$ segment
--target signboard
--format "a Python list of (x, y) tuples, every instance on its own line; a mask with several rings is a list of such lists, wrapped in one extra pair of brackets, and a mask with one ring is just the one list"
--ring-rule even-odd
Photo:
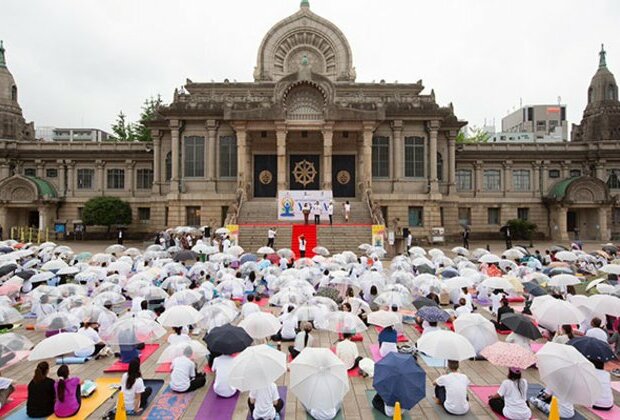
[(230, 232), (228, 235), (231, 242), (231, 245), (238, 245), (239, 229), (239, 225), (226, 225), (226, 227), (229, 231)]
[(385, 226), (383, 225), (372, 225), (372, 246), (379, 247), (384, 247), (385, 233)]
[(444, 237), (445, 231), (443, 227), (435, 227), (431, 229), (431, 242), (434, 243), (444, 243), (445, 239)]
[(327, 218), (328, 212), (328, 206), (333, 197), (332, 191), (322, 190), (317, 191), (313, 190), (307, 191), (295, 190), (291, 191), (278, 191), (278, 220), (283, 221), (304, 221), (302, 210), (306, 202), (310, 207), (318, 201), (321, 206), (321, 218)]

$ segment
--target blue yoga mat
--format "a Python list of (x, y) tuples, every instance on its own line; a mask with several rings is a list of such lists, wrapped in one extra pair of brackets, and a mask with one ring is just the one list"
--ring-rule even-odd
[(420, 355), (427, 366), (432, 367), (445, 367), (447, 362), (443, 359), (438, 359), (422, 354), (420, 354)]
[(90, 360), (90, 358), (86, 357), (78, 357), (73, 356), (69, 357), (57, 358), (55, 362), (56, 362), (57, 365), (68, 364), (66, 365), (73, 364), (83, 364)]

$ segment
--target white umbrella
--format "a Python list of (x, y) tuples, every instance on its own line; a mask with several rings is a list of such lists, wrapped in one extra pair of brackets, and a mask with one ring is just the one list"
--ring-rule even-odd
[(422, 335), (416, 344), (418, 350), (434, 358), (459, 361), (469, 359), (476, 356), (476, 351), (467, 338), (451, 331), (443, 330), (439, 330)]
[(75, 351), (93, 346), (92, 340), (84, 335), (76, 333), (60, 333), (43, 340), (36, 345), (29, 355), (28, 360), (32, 361), (37, 360), (53, 358), (66, 354), (75, 352)]
[(573, 252), (567, 251), (560, 251), (555, 254), (555, 258), (560, 261), (567, 262), (572, 262), (577, 261), (578, 257)]
[(53, 271), (55, 272), (63, 268), (69, 267), (68, 266), (68, 265), (64, 260), (58, 259), (54, 259), (56, 260), (51, 260), (45, 263), (41, 268), (41, 270), (46, 271)]
[(553, 330), (556, 330), (560, 325), (569, 324), (580, 324), (585, 318), (583, 314), (576, 306), (569, 302), (553, 298), (540, 305), (532, 306), (531, 309), (533, 315), (540, 324)]
[(326, 317), (326, 321), (327, 321), (325, 329), (331, 331), (339, 333), (355, 334), (362, 331), (365, 331), (367, 328), (363, 321), (358, 316), (351, 312), (337, 311), (339, 312), (330, 312)]
[(291, 249), (287, 248), (282, 248), (277, 251), (277, 255), (284, 258), (290, 258), (294, 256), (294, 252)]
[(307, 347), (300, 353), (290, 365), (290, 381), (289, 386), (291, 391), (302, 403), (309, 410), (326, 410), (337, 406), (349, 391), (349, 381), (346, 368), (342, 361), (330, 350), (326, 348), (319, 348)]
[(229, 229), (224, 227), (219, 227), (215, 232), (216, 235), (227, 235), (231, 232), (230, 231)]
[(382, 328), (385, 328), (389, 326), (393, 326), (401, 322), (400, 317), (394, 312), (382, 310), (378, 311), (372, 312), (368, 315), (368, 324), (376, 325)]
[(164, 305), (166, 309), (171, 308), (174, 306), (183, 305), (192, 305), (198, 302), (202, 299), (202, 295), (199, 291), (195, 290), (185, 289), (186, 290), (181, 290), (175, 293), (167, 299)]
[(318, 255), (326, 257), (330, 255), (330, 253), (328, 249), (324, 247), (320, 246), (319, 246), (312, 248), (313, 253), (317, 254)]
[(563, 286), (576, 285), (582, 283), (576, 276), (569, 274), (559, 274), (551, 277), (548, 283), (549, 286)]
[(495, 289), (506, 290), (510, 290), (515, 287), (506, 279), (501, 277), (491, 277), (484, 280), (480, 285), (487, 288), (492, 290)]
[(168, 327), (180, 327), (198, 323), (203, 317), (203, 315), (199, 311), (192, 307), (187, 305), (177, 305), (167, 309), (159, 316), (158, 321), (161, 325)]
[(253, 339), (261, 339), (269, 337), (277, 333), (281, 329), (281, 325), (278, 319), (273, 314), (266, 312), (255, 312), (246, 317), (239, 323), (239, 327), (243, 328)]
[(414, 246), (414, 247), (409, 248), (408, 253), (412, 256), (423, 256), (427, 254), (427, 253), (423, 248), (418, 246)]
[(472, 279), (466, 277), (458, 276), (456, 277), (450, 278), (444, 281), (444, 284), (447, 288), (452, 290), (457, 289), (461, 289), (465, 287), (470, 288), (468, 287), (472, 287), (474, 283)]
[(493, 263), (498, 263), (502, 260), (496, 255), (492, 254), (485, 254), (480, 257), (478, 261), (482, 263), (488, 263), (486, 264)]
[(276, 252), (270, 247), (265, 246), (261, 247), (257, 250), (257, 254), (264, 255), (274, 254)]
[(451, 249), (452, 252), (458, 255), (464, 256), (468, 257), (470, 253), (469, 250), (463, 247), (456, 247)]
[(599, 294), (588, 297), (588, 305), (594, 313), (608, 315), (616, 317), (620, 317), (620, 298), (614, 296), (606, 295)]
[(126, 301), (125, 297), (118, 293), (110, 292), (104, 292), (99, 294), (93, 298), (93, 303), (99, 305), (104, 305), (108, 303), (116, 305)]
[(209, 331), (213, 328), (227, 324), (233, 321), (237, 317), (238, 313), (237, 309), (224, 303), (206, 304), (199, 312), (205, 316), (199, 323), (199, 326), (208, 330)]
[(191, 340), (187, 342), (181, 342), (176, 344), (170, 345), (166, 347), (157, 361), (157, 364), (168, 363), (172, 362), (176, 358), (180, 356), (184, 355), (185, 350), (188, 346), (192, 349), (192, 353), (191, 360), (200, 360), (204, 358), (209, 352), (207, 347), (203, 344), (196, 340)]
[(242, 247), (238, 245), (233, 245), (235, 246), (231, 246), (226, 252), (231, 255), (235, 257), (239, 257), (241, 255), (245, 252), (243, 248)]
[(44, 316), (36, 321), (35, 328), (37, 330), (41, 330), (45, 331), (48, 330), (53, 331), (58, 330), (73, 329), (78, 327), (80, 323), (79, 319), (68, 312), (61, 312), (57, 311)]
[(556, 343), (548, 342), (536, 353), (537, 365), (541, 379), (550, 390), (561, 400), (569, 401), (574, 404), (590, 406), (600, 397), (602, 390), (593, 364), (584, 357), (575, 347)]
[(275, 381), (286, 372), (286, 354), (262, 343), (262, 345), (248, 347), (235, 357), (230, 369), (229, 378), (230, 385), (242, 392), (265, 388)]
[(493, 324), (487, 319), (481, 315), (476, 313), (469, 314), (464, 314), (458, 317), (454, 322), (455, 332), (465, 337), (473, 346), (477, 354), (486, 347), (493, 344), (498, 341), (497, 333)]
[(124, 252), (126, 248), (122, 245), (118, 244), (114, 244), (114, 245), (109, 246), (105, 249), (105, 253), (111, 254), (115, 254), (119, 255)]
[(597, 290), (599, 294), (614, 294), (618, 289), (615, 287), (609, 284), (603, 283), (604, 284), (599, 284), (596, 286), (596, 290)]
[(78, 267), (74, 266), (67, 266), (65, 267), (60, 269), (55, 273), (58, 275), (74, 275), (80, 272), (80, 270)]
[(620, 275), (620, 265), (618, 264), (609, 264), (600, 268), (599, 271), (604, 273), (611, 274)]
[(385, 306), (389, 307), (396, 306), (400, 309), (401, 308), (410, 307), (412, 300), (410, 293), (402, 293), (398, 291), (385, 291), (380, 294), (374, 301), (377, 305), (381, 306)]
[(167, 331), (160, 324), (148, 318), (138, 317), (134, 317), (122, 319), (117, 321), (109, 328), (101, 332), (101, 337), (110, 344), (125, 345), (133, 345), (141, 343), (153, 342), (165, 335)]
[(504, 257), (511, 260), (520, 259), (524, 257), (524, 255), (522, 251), (516, 248), (512, 248), (503, 252), (502, 255)]
[(588, 291), (596, 286), (601, 283), (607, 281), (607, 278), (603, 277), (604, 278), (600, 278), (590, 281), (587, 285), (585, 290)]

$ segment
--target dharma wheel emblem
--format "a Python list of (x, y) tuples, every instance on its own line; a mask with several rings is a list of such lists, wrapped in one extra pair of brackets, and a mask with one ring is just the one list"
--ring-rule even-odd
[(317, 172), (313, 163), (306, 160), (303, 160), (296, 163), (292, 173), (294, 177), (296, 182), (306, 187), (307, 185), (312, 184), (315, 180)]
[(271, 183), (273, 179), (273, 177), (272, 173), (268, 170), (264, 170), (259, 173), (259, 180), (263, 185), (267, 185)]
[(336, 174), (336, 178), (338, 182), (342, 185), (344, 185), (348, 184), (351, 180), (351, 176), (348, 170), (341, 170)]

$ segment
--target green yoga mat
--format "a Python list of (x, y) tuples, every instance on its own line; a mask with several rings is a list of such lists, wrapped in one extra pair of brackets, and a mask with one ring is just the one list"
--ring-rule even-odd
[[(392, 417), (385, 416), (384, 414), (373, 408), (372, 401), (376, 393), (374, 390), (367, 390), (366, 393), (366, 397), (374, 419), (377, 420), (392, 420)], [(402, 415), (403, 420), (404, 419), (411, 419), (411, 415), (407, 412)]]

